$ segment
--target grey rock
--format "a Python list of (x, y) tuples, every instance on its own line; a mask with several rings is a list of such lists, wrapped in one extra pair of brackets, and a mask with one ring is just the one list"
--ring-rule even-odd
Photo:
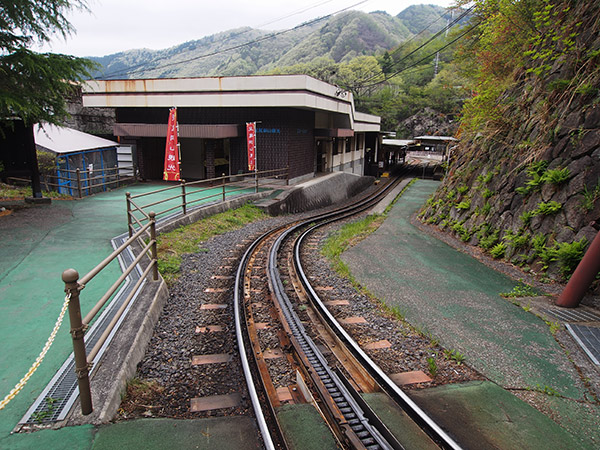
[(600, 128), (600, 107), (596, 105), (588, 109), (585, 114), (584, 127), (586, 129)]
[(574, 151), (571, 155), (575, 158), (582, 155), (589, 154), (593, 153), (600, 145), (600, 130), (587, 130), (584, 135), (580, 142), (576, 146)]

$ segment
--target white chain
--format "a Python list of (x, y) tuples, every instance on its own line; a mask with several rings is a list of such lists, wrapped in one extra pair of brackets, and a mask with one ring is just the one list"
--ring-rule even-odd
[(71, 293), (69, 293), (65, 296), (65, 300), (62, 309), (56, 322), (54, 328), (43, 349), (29, 370), (19, 382), (0, 403), (0, 410), (2, 410), (23, 388), (40, 365), (46, 355), (54, 340), (61, 325), (69, 303), (71, 297)]

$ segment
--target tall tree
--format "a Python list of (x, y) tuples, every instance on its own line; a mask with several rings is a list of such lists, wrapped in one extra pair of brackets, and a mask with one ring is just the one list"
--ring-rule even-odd
[(68, 55), (35, 52), (29, 49), (34, 45), (50, 41), (51, 37), (57, 34), (65, 38), (74, 30), (66, 18), (66, 13), (75, 9), (87, 9), (84, 0), (0, 0), (0, 125), (8, 125), (13, 118), (20, 118), (28, 125), (41, 121), (59, 124), (67, 114), (66, 99), (75, 87), (73, 83), (89, 76), (89, 71), (94, 65), (89, 60)]

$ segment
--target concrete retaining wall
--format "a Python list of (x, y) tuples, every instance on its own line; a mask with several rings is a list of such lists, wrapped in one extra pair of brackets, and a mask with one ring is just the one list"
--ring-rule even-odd
[(345, 200), (357, 194), (373, 184), (375, 178), (366, 176), (362, 176), (340, 172), (336, 172), (314, 179), (283, 192), (273, 199), (265, 200), (257, 203), (257, 206), (272, 215), (277, 215), (287, 213), (293, 213), (307, 211), (331, 205)]

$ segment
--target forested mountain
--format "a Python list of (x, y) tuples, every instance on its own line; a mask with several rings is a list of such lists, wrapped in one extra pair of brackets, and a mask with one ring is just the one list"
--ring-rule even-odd
[(341, 13), (322, 21), (318, 21), (286, 31), (272, 32), (249, 28), (230, 30), (162, 50), (136, 49), (105, 56), (90, 58), (102, 66), (93, 76), (101, 78), (147, 78), (249, 75), (299, 63), (310, 62), (317, 58), (326, 58), (337, 62), (347, 62), (358, 56), (375, 54), (395, 47), (430, 25), (428, 32), (435, 32), (445, 25), (451, 14), (443, 8), (430, 5), (417, 5), (408, 8), (395, 17), (383, 12), (364, 13), (355, 11)]

